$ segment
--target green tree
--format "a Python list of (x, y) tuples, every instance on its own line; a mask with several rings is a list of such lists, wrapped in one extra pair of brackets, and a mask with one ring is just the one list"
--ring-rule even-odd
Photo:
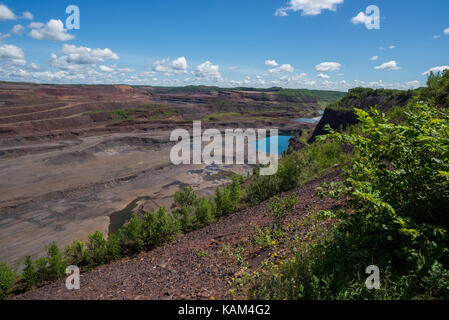
[(157, 212), (148, 213), (144, 216), (143, 225), (143, 232), (145, 244), (148, 246), (154, 246), (169, 242), (175, 239), (176, 235), (180, 230), (179, 221), (171, 215), (166, 213), (165, 207), (161, 207)]
[(175, 216), (179, 219), (181, 223), (182, 229), (186, 232), (193, 230), (194, 220), (193, 214), (199, 202), (198, 198), (194, 192), (193, 187), (187, 186), (180, 191), (176, 192), (174, 196), (174, 201), (171, 207)]
[(114, 261), (120, 259), (122, 256), (122, 250), (120, 238), (116, 235), (114, 234), (110, 234), (107, 243), (107, 260), (110, 261)]
[(35, 265), (31, 257), (27, 256), (25, 259), (24, 265), (25, 265), (24, 269), (22, 273), (22, 277), (28, 289), (35, 285), (37, 281), (37, 277)]
[(0, 300), (5, 298), (8, 292), (15, 282), (17, 277), (17, 274), (13, 271), (11, 267), (4, 263), (0, 263)]
[(49, 272), (51, 276), (51, 277), (55, 277), (58, 278), (62, 277), (65, 271), (65, 267), (66, 267), (63, 260), (63, 255), (61, 251), (54, 241), (47, 248), (47, 256), (49, 268)]
[(83, 242), (78, 240), (76, 240), (70, 245), (66, 246), (64, 253), (65, 260), (67, 265), (72, 265), (81, 266), (86, 264), (86, 257), (85, 246)]
[(142, 224), (140, 220), (136, 214), (132, 214), (130, 221), (123, 226), (119, 231), (119, 235), (122, 240), (125, 247), (132, 253), (138, 253), (143, 249), (144, 245), (142, 230)]
[(88, 261), (90, 265), (100, 265), (106, 262), (107, 248), (106, 240), (101, 232), (97, 231), (95, 233), (88, 236), (87, 248), (86, 252)]
[(205, 199), (201, 199), (197, 209), (196, 208), (195, 215), (195, 219), (199, 224), (200, 225), (206, 225), (210, 223), (213, 219), (214, 217), (213, 206), (209, 200)]

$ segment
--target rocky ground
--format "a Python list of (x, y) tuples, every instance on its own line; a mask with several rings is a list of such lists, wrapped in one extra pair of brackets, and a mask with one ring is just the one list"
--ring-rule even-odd
[[(123, 259), (109, 265), (103, 266), (81, 275), (81, 289), (74, 291), (67, 291), (64, 281), (58, 281), (37, 289), (9, 298), (14, 299), (105, 299), (119, 300), (124, 299), (221, 299), (230, 298), (229, 291), (232, 287), (232, 279), (239, 277), (241, 267), (235, 258), (225, 253), (224, 244), (234, 250), (238, 245), (246, 248), (242, 254), (250, 271), (254, 270), (270, 253), (270, 249), (264, 249), (255, 245), (253, 241), (256, 234), (256, 226), (267, 226), (272, 222), (264, 215), (265, 203), (230, 215), (208, 226), (184, 236), (177, 241), (140, 254), (134, 257)], [(340, 180), (340, 173), (336, 171), (293, 191), (300, 199), (293, 211), (289, 213), (284, 223), (290, 225), (295, 225), (302, 240), (306, 242), (305, 231), (300, 222), (305, 219), (310, 210), (323, 210), (335, 207), (335, 202), (330, 199), (321, 199), (315, 195), (316, 189), (324, 181), (328, 182)]]

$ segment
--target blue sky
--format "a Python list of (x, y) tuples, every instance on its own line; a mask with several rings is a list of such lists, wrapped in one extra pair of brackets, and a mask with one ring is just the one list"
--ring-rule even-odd
[[(216, 85), (224, 87), (238, 86), (307, 88), (344, 90), (357, 86), (407, 89), (426, 84), (426, 72), (432, 69), (436, 71), (449, 68), (449, 19), (449, 0), (416, 1), (396, 0), (238, 0), (170, 0), (84, 1), (21, 0), (0, 2), (0, 80), (54, 83), (118, 83), (174, 86), (196, 84)], [(68, 5), (76, 5), (80, 11), (80, 30), (68, 29), (66, 9)], [(370, 5), (376, 5), (380, 11), (380, 29), (368, 29), (373, 17), (366, 9)]]

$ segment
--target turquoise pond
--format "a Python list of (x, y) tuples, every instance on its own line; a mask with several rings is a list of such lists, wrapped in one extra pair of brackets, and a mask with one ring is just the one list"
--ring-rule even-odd
[[(257, 150), (260, 151), (264, 151), (268, 153), (272, 153), (276, 154), (281, 155), (283, 152), (288, 150), (289, 143), (288, 143), (291, 137), (292, 136), (272, 136), (274, 137), (270, 137), (251, 143), (255, 145), (256, 145)], [(279, 138), (278, 139), (278, 150), (274, 152), (271, 152), (270, 147), (270, 139), (274, 138), (275, 137)], [(260, 150), (262, 142), (265, 141), (266, 145), (266, 149), (264, 150)]]

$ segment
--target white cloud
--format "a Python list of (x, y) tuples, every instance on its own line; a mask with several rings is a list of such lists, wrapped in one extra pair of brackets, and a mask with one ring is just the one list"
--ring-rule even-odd
[(322, 10), (336, 11), (337, 5), (342, 4), (345, 0), (289, 0), (288, 6), (277, 9), (275, 13), (276, 16), (287, 16), (289, 11), (297, 12), (298, 11), (302, 11), (302, 16), (309, 15), (317, 15), (321, 14)]
[(39, 23), (31, 23), (30, 26), (33, 30), (29, 33), (30, 37), (38, 40), (61, 41), (66, 41), (71, 40), (75, 38), (75, 36), (67, 33), (68, 30), (65, 28), (61, 20), (51, 19), (46, 25)]
[(44, 23), (38, 22), (31, 22), (28, 27), (32, 29), (37, 29), (42, 28), (46, 25)]
[(434, 67), (430, 69), (425, 72), (422, 73), (422, 75), (430, 75), (431, 72), (435, 73), (442, 72), (445, 70), (449, 70), (449, 66), (436, 66), (438, 67)]
[(329, 79), (330, 77), (331, 76), (321, 73), (316, 77), (323, 79)]
[(386, 70), (399, 70), (400, 68), (397, 63), (397, 62), (393, 60), (388, 62), (387, 62), (375, 67), (375, 69)]
[(420, 87), (420, 82), (416, 80), (414, 81), (410, 81), (406, 83), (406, 86), (408, 86), (412, 89), (416, 89), (416, 88)]
[(394, 49), (397, 47), (395, 45), (391, 45), (390, 44), (389, 49)]
[(30, 12), (28, 11), (23, 13), (23, 18), (30, 20), (33, 20), (34, 18), (33, 14)]
[(0, 4), (0, 21), (7, 20), (15, 20), (16, 18), (15, 14), (9, 9), (6, 5)]
[(435, 35), (431, 38), (436, 39), (438, 39), (442, 36), (438, 35)]
[(202, 64), (198, 66), (194, 72), (194, 76), (201, 78), (215, 79), (217, 80), (221, 79), (221, 75), (219, 71), (219, 67), (218, 65), (214, 65), (209, 61), (207, 61)]
[(115, 71), (114, 68), (109, 67), (104, 65), (102, 65), (99, 67), (101, 71), (108, 72), (113, 72)]
[(449, 35), (449, 28), (447, 28), (442, 32), (446, 35)]
[(0, 59), (22, 59), (26, 56), (25, 55), (22, 49), (18, 47), (13, 45), (9, 45), (5, 44), (0, 46)]
[(85, 66), (91, 66), (103, 62), (107, 60), (119, 60), (119, 56), (108, 48), (102, 49), (93, 49), (86, 47), (77, 47), (73, 45), (64, 44), (60, 52), (63, 55), (59, 57), (55, 54), (51, 54), (50, 66), (64, 70), (76, 71), (81, 69)]
[(265, 63), (265, 65), (275, 67), (279, 66), (278, 65), (278, 63), (274, 60), (266, 60)]
[(31, 69), (35, 70), (39, 70), (41, 67), (35, 63), (30, 63), (30, 65), (29, 65)]
[(352, 23), (356, 25), (357, 24), (364, 24), (366, 25), (372, 23), (372, 18), (371, 16), (367, 16), (364, 12), (359, 12), (357, 16), (353, 17), (351, 20)]
[(282, 73), (286, 72), (290, 73), (294, 72), (294, 68), (289, 64), (284, 64), (276, 68), (274, 68), (269, 70), (270, 73)]
[(86, 47), (81, 46), (77, 47), (73, 45), (64, 44), (61, 50), (61, 53), (68, 56), (68, 62), (79, 64), (93, 64), (104, 61), (108, 59), (113, 60), (119, 60), (119, 56), (108, 48), (102, 49), (96, 48), (98, 49), (93, 49)]
[(8, 32), (8, 34), (2, 34), (0, 31), (0, 43), (5, 39), (9, 38), (11, 36)]
[(315, 69), (320, 72), (331, 72), (340, 70), (341, 66), (341, 64), (336, 62), (324, 62), (317, 65), (316, 65)]
[(375, 61), (378, 60), (379, 57), (378, 56), (374, 56), (370, 58), (371, 61)]
[(186, 73), (188, 68), (186, 59), (185, 57), (181, 57), (171, 61), (169, 58), (161, 60), (155, 62), (153, 66), (153, 71), (158, 72), (168, 76), (175, 74), (179, 74)]
[(21, 35), (25, 29), (25, 27), (19, 24), (15, 25), (12, 29), (11, 32), (16, 35)]

